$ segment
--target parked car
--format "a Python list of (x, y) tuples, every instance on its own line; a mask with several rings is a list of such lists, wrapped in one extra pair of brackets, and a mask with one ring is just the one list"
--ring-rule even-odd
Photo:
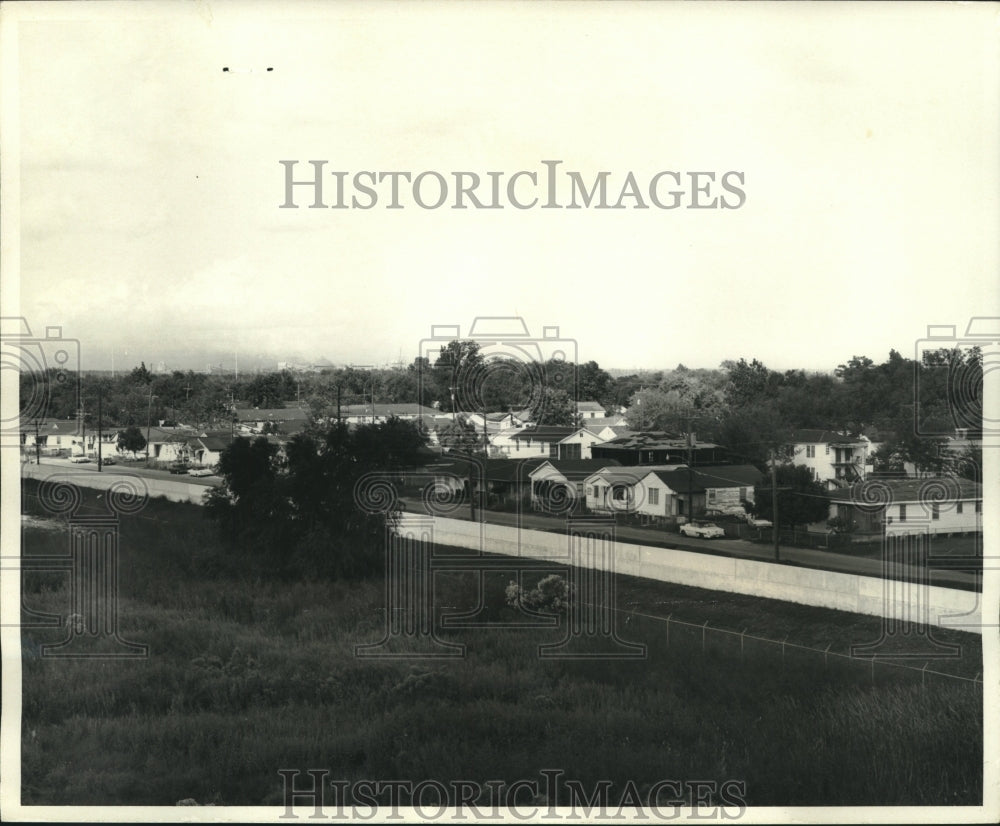
[(102, 457), (101, 461), (103, 465), (113, 465), (117, 463), (116, 458), (108, 456), (110, 457)]
[(766, 519), (761, 518), (757, 518), (753, 516), (747, 516), (747, 524), (753, 527), (772, 527), (772, 522)]
[(188, 472), (189, 468), (187, 464), (183, 462), (176, 462), (172, 464), (168, 467), (170, 474), (183, 474)]
[(714, 523), (702, 521), (694, 521), (680, 526), (680, 533), (685, 536), (707, 539), (712, 538), (725, 538), (725, 531)]
[(84, 455), (78, 455), (70, 457), (70, 462), (79, 464), (84, 463), (90, 463), (91, 459)]
[(204, 477), (213, 475), (213, 471), (211, 468), (201, 467), (200, 468), (192, 467), (187, 470), (188, 475), (195, 477)]

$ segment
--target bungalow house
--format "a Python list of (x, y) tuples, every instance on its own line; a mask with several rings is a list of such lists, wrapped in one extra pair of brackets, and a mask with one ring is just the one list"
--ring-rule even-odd
[(78, 419), (46, 419), (38, 421), (22, 420), (20, 427), (20, 442), (22, 449), (34, 455), (37, 448), (39, 455), (53, 455), (65, 451), (69, 452), (74, 451), (79, 452), (82, 441), (81, 425)]
[(419, 421), (421, 417), (441, 415), (439, 411), (434, 408), (415, 403), (369, 403), (345, 405), (341, 407), (341, 419), (348, 424), (360, 424), (383, 423), (393, 418), (409, 421)]
[(753, 502), (754, 487), (763, 477), (757, 469), (749, 465), (734, 465), (699, 467), (680, 465), (655, 467), (609, 468), (596, 475), (601, 478), (588, 479), (588, 507), (594, 510), (607, 510), (639, 513), (660, 520), (675, 520), (679, 517), (690, 518), (715, 511), (737, 513), (744, 512), (743, 503)]
[(837, 520), (844, 532), (862, 535), (875, 533), (888, 535), (977, 533), (982, 531), (982, 484), (957, 476), (931, 478), (881, 478), (870, 481), (882, 489), (879, 497), (865, 496), (861, 485), (829, 492), (830, 518)]
[(229, 432), (222, 435), (202, 435), (189, 440), (188, 445), (192, 462), (198, 465), (206, 467), (213, 467), (218, 464), (221, 458), (222, 451), (226, 449), (231, 442)]
[(280, 431), (289, 434), (299, 432), (305, 427), (309, 419), (309, 412), (306, 408), (299, 406), (278, 408), (244, 408), (236, 409), (235, 414), (240, 430), (245, 433), (262, 433), (265, 427), (276, 428)]
[(712, 443), (696, 441), (689, 449), (688, 441), (660, 431), (629, 432), (631, 433), (596, 445), (591, 450), (593, 458), (616, 459), (623, 466), (687, 464), (690, 449), (690, 462), (695, 465), (708, 465), (719, 464), (726, 461), (728, 451), (723, 447)]
[(585, 424), (589, 420), (600, 418), (604, 418), (606, 414), (605, 408), (597, 402), (591, 401), (579, 401), (576, 403), (577, 417), (581, 424)]
[(468, 423), (482, 433), (485, 422), (487, 434), (491, 435), (524, 427), (524, 421), (512, 412), (496, 412), (492, 413), (462, 413)]
[(552, 459), (543, 461), (528, 473), (531, 483), (531, 501), (533, 509), (550, 510), (554, 501), (585, 501), (585, 480), (597, 471), (610, 466), (618, 466), (614, 460), (575, 459)]
[[(199, 431), (189, 427), (169, 427), (155, 426), (148, 429), (148, 433), (146, 450), (141, 453), (148, 455), (150, 460), (162, 462), (186, 462), (192, 459), (193, 453), (187, 442)], [(147, 437), (147, 431), (143, 431), (143, 436)]]
[(867, 459), (870, 442), (865, 438), (823, 429), (803, 429), (794, 432), (787, 445), (792, 464), (808, 467), (816, 480), (827, 483), (829, 487), (839, 487), (865, 479)]
[(509, 436), (514, 446), (508, 454), (512, 459), (533, 457), (567, 459), (591, 459), (593, 446), (600, 443), (599, 437), (585, 428), (578, 428), (567, 426), (536, 426), (523, 429)]

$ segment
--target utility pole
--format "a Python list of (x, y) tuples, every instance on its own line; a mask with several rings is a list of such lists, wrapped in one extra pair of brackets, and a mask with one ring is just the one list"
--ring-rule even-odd
[(98, 473), (102, 472), (103, 463), (102, 454), (102, 392), (100, 386), (98, 386), (98, 399), (97, 422), (97, 457)]
[(146, 436), (145, 459), (146, 466), (148, 467), (149, 457), (149, 444), (150, 436), (151, 414), (151, 402), (154, 395), (150, 391), (147, 409), (147, 429)]
[[(85, 414), (85, 410), (83, 400), (81, 399), (79, 414), (81, 433), (81, 443), (82, 455), (86, 457), (86, 437)], [(72, 447), (70, 452), (72, 453)]]
[(693, 459), (693, 451), (695, 438), (695, 434), (690, 430), (691, 426), (691, 421), (689, 417), (688, 424), (687, 453), (688, 475), (689, 520), (693, 520), (694, 513), (693, 500), (693, 469), (692, 465)]
[(40, 442), (39, 421), (36, 417), (35, 424), (35, 445), (36, 461), (36, 465), (40, 464)]
[(771, 482), (772, 504), (772, 532), (775, 561), (780, 562), (780, 555), (778, 525), (777, 481), (776, 476), (776, 453), (772, 448), (771, 455)]
[(341, 424), (341, 388), (339, 384), (336, 386), (337, 394), (337, 421), (338, 425)]

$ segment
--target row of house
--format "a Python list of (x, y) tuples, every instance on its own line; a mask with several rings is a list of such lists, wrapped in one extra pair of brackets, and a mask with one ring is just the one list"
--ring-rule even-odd
[[(591, 514), (635, 514), (654, 524), (679, 524), (689, 520), (724, 515), (743, 516), (754, 501), (754, 488), (764, 480), (760, 470), (750, 465), (715, 465), (695, 466), (682, 464), (626, 466), (612, 459), (572, 459), (532, 457), (523, 459), (478, 459), (447, 455), (403, 479), (405, 483), (432, 488), (440, 495), (472, 494), (481, 503), (493, 507), (519, 508), (562, 514), (584, 505)], [(947, 477), (935, 479), (881, 478), (877, 480), (882, 495), (874, 502), (857, 485), (828, 492), (828, 519), (835, 519), (859, 540), (882, 534), (932, 533), (936, 534), (979, 533), (982, 529), (982, 486), (970, 480)], [(809, 527), (814, 531), (828, 532), (832, 530), (824, 520)]]

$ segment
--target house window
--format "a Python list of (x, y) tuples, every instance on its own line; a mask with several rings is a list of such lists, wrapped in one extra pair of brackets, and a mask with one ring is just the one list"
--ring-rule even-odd
[(825, 455), (829, 455), (830, 451), (830, 447), (829, 444), (826, 444), (825, 447)]
[(937, 502), (932, 502), (932, 519), (937, 521), (940, 517), (940, 504)]
[(708, 502), (713, 504), (716, 500), (716, 489), (708, 489)]
[(600, 490), (598, 485), (594, 485), (593, 488), (593, 495), (596, 500), (597, 497), (598, 499), (600, 494), (599, 491)]
[(964, 503), (960, 501), (957, 504), (956, 513), (958, 514), (962, 514), (963, 512), (963, 507)]
[(739, 495), (740, 501), (747, 501), (747, 493), (748, 489), (745, 487), (741, 487), (739, 490)]
[(659, 490), (654, 488), (648, 491), (649, 503), (651, 505), (659, 505)]
[(906, 522), (906, 504), (899, 504), (899, 522)]
[(806, 458), (815, 458), (815, 445), (806, 445)]
[(558, 455), (558, 445), (555, 443), (549, 443), (549, 458), (556, 458)]

